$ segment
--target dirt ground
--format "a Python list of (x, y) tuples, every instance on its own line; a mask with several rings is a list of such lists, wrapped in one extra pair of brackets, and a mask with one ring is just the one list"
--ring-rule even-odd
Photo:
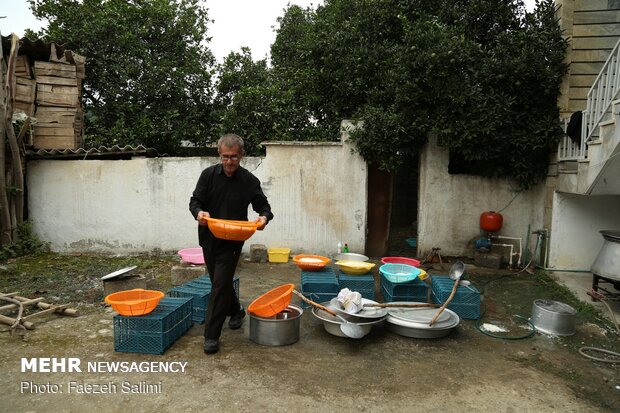
[[(595, 362), (577, 353), (580, 346), (597, 346), (620, 352), (619, 338), (584, 306), (578, 318), (576, 335), (566, 338), (552, 337), (537, 333), (533, 337), (519, 340), (505, 340), (488, 337), (477, 330), (475, 320), (462, 320), (458, 328), (445, 338), (429, 340), (402, 337), (375, 325), (371, 334), (359, 340), (337, 337), (329, 334), (308, 309), (302, 316), (299, 342), (281, 347), (262, 346), (249, 341), (249, 323), (247, 317), (242, 329), (233, 331), (224, 326), (221, 351), (214, 355), (204, 355), (202, 348), (202, 325), (195, 325), (162, 355), (114, 352), (113, 311), (94, 300), (75, 304), (83, 314), (76, 318), (51, 315), (36, 320), (36, 329), (23, 333), (0, 332), (0, 412), (84, 412), (94, 408), (101, 412), (197, 411), (286, 411), (451, 412), (472, 410), (482, 412), (620, 412), (620, 375), (617, 366)], [(557, 298), (558, 286), (536, 276), (478, 269), (469, 265), (468, 278), (484, 292), (485, 322), (510, 324), (511, 313), (529, 317), (533, 298)], [(300, 287), (299, 270), (293, 264), (243, 263), (239, 267), (241, 301), (247, 305), (260, 294), (282, 283), (291, 282)], [(179, 362), (185, 365), (184, 372), (89, 372), (84, 369), (89, 363), (114, 361), (139, 362)], [(79, 358), (83, 372), (22, 372), (21, 358), (47, 358)], [(101, 297), (102, 293), (95, 270), (80, 283), (81, 296)], [(152, 287), (164, 290), (170, 287), (165, 268), (159, 268), (158, 275), (151, 278)], [(20, 287), (20, 278), (4, 278), (3, 289)], [(106, 386), (118, 390), (108, 394), (93, 394), (95, 386), (103, 392)], [(96, 385), (86, 394), (79, 394), (88, 384)], [(430, 274), (446, 274), (447, 270), (436, 268)], [(380, 285), (375, 270), (375, 286)], [(11, 270), (9, 264), (0, 275)], [(47, 294), (54, 294), (50, 284)], [(76, 290), (66, 285), (64, 290)]]

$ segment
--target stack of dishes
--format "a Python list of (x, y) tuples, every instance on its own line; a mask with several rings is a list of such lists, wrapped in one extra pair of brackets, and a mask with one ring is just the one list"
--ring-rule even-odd
[[(434, 317), (438, 310), (437, 308), (389, 308), (386, 320), (386, 329), (400, 335), (415, 338), (438, 338), (448, 335), (452, 330), (458, 326), (460, 319), (456, 313), (448, 309), (444, 310), (432, 326), (429, 326), (430, 320)], [(397, 304), (422, 304), (418, 302), (398, 302)]]
[[(365, 335), (370, 333), (373, 325), (381, 323), (388, 315), (387, 309), (383, 308), (374, 308), (368, 307), (355, 314), (350, 314), (344, 311), (342, 306), (338, 301), (336, 297), (330, 301), (321, 304), (334, 311), (346, 320), (359, 326), (363, 329)], [(340, 326), (343, 321), (326, 312), (315, 307), (312, 311), (315, 317), (321, 320), (326, 331), (333, 335), (341, 337), (347, 337), (341, 330)], [(377, 304), (377, 302), (362, 298), (362, 304)]]

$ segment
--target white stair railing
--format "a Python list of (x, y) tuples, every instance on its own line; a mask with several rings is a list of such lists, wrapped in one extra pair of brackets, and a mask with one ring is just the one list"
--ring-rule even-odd
[(569, 122), (569, 118), (560, 119), (561, 125), (565, 134), (559, 143), (558, 150), (558, 161), (564, 161), (577, 160), (581, 158), (581, 148), (580, 144), (576, 143), (566, 134), (567, 128)]

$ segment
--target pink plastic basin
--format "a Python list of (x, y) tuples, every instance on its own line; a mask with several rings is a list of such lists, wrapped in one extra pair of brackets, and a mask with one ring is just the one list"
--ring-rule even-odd
[(190, 264), (201, 265), (205, 264), (202, 248), (188, 248), (177, 251), (183, 261)]
[(419, 267), (421, 262), (415, 259), (404, 257), (383, 257), (380, 261), (384, 264), (392, 263), (390, 264), (403, 264), (410, 265), (415, 267)]

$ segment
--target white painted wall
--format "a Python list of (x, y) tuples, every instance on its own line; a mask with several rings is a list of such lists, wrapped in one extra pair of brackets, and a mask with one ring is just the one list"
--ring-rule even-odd
[[(29, 162), (27, 176), (29, 215), (36, 234), (58, 252), (88, 252), (124, 255), (159, 251), (170, 252), (197, 245), (196, 224), (188, 209), (189, 199), (201, 171), (216, 162), (217, 158), (138, 158), (131, 160), (38, 160)], [(620, 229), (620, 196), (583, 196), (558, 193), (546, 201), (544, 184), (518, 196), (506, 207), (515, 194), (509, 183), (503, 180), (447, 174), (448, 153), (431, 140), (420, 156), (418, 231), (419, 256), (423, 257), (434, 247), (440, 247), (444, 256), (473, 256), (475, 240), (483, 235), (479, 227), (480, 212), (503, 209), (504, 225), (499, 235), (525, 238), (529, 224), (532, 231), (542, 228), (544, 208), (553, 205), (549, 250), (549, 266), (560, 269), (589, 269), (603, 242), (599, 229)], [(295, 253), (305, 252), (332, 256), (338, 242), (347, 242), (352, 252), (364, 252), (366, 235), (367, 166), (360, 156), (351, 152), (352, 148), (346, 141), (347, 133), (343, 132), (342, 143), (266, 142), (267, 153), (265, 158), (248, 157), (242, 163), (261, 180), (276, 217), (263, 232), (257, 232), (245, 245), (246, 253), (253, 242), (271, 247), (288, 247)], [(530, 236), (530, 251), (534, 248), (535, 236)], [(250, 210), (249, 217), (254, 219), (255, 213)]]
[(620, 230), (620, 196), (585, 196), (558, 192), (554, 194), (552, 226), (550, 233), (549, 254), (549, 267), (558, 270), (562, 269), (577, 270), (589, 270), (599, 251), (604, 240), (599, 230)]
[(448, 151), (438, 146), (435, 139), (430, 139), (420, 156), (420, 172), (418, 222), (418, 256), (426, 256), (433, 247), (439, 247), (442, 255), (451, 256), (474, 256), (474, 241), (484, 235), (479, 226), (480, 214), (485, 211), (500, 211), (503, 216), (503, 226), (498, 235), (510, 237), (521, 237), (524, 249), (528, 223), (533, 230), (541, 227), (543, 219), (545, 186), (542, 184), (529, 191), (518, 194), (510, 204), (516, 192), (508, 181), (467, 175), (449, 175), (448, 170), (449, 155)]
[[(197, 245), (197, 225), (188, 209), (189, 200), (201, 171), (216, 162), (218, 158), (137, 158), (132, 160), (38, 160), (29, 162), (27, 177), (29, 216), (36, 234), (43, 240), (51, 243), (51, 250), (59, 252), (91, 252), (123, 255), (156, 251), (173, 251)], [(264, 244), (268, 247), (289, 247), (293, 253), (306, 252), (331, 256), (335, 253), (338, 241), (347, 242), (352, 252), (364, 252), (366, 225), (367, 173), (366, 164), (360, 156), (351, 152), (347, 133), (343, 132), (341, 143), (267, 142), (266, 158), (250, 157), (242, 159), (242, 165), (251, 171), (261, 180), (275, 217), (264, 231), (256, 233), (244, 246), (246, 253), (252, 243)], [(249, 219), (255, 219), (256, 215), (250, 208)]]

